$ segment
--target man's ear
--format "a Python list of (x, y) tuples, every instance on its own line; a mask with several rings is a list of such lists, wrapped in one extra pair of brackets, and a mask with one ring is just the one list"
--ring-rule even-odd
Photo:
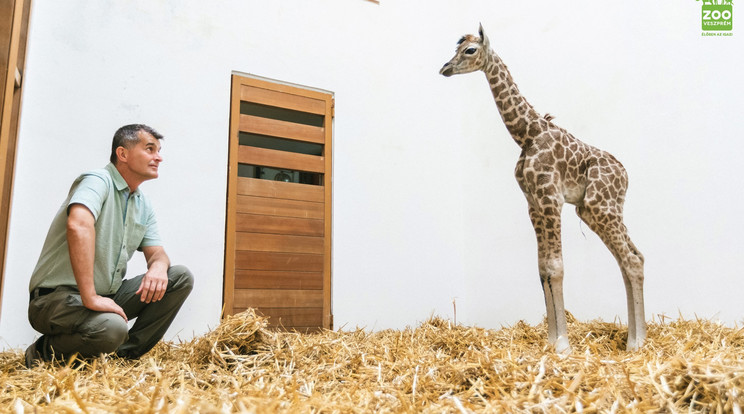
[(117, 157), (118, 161), (122, 161), (126, 162), (127, 154), (128, 153), (127, 149), (122, 146), (118, 146), (115, 152), (116, 152)]

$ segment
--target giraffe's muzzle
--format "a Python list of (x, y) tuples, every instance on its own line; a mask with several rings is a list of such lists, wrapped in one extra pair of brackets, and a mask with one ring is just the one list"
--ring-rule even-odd
[(454, 73), (451, 63), (447, 62), (440, 70), (439, 73), (445, 77), (449, 77), (453, 75)]

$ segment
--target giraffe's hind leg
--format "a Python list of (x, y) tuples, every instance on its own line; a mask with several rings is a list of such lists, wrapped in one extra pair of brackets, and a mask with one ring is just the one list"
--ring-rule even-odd
[(585, 199), (585, 205), (577, 207), (577, 213), (580, 217), (601, 239), (611, 252), (620, 266), (626, 290), (628, 313), (628, 335), (627, 350), (636, 350), (642, 346), (646, 336), (646, 327), (643, 294), (644, 270), (643, 272), (644, 259), (627, 234), (627, 229), (622, 220), (622, 204), (614, 205), (607, 201), (587, 204)]

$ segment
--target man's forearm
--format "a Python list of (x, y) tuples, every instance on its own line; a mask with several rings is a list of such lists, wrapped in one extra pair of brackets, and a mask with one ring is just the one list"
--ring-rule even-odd
[(95, 229), (95, 222), (93, 217), (86, 207), (78, 205), (73, 205), (68, 216), (67, 231), (67, 238), (71, 263), (74, 276), (84, 305), (93, 297), (97, 295), (94, 282), (95, 238), (96, 234)]
[(147, 266), (148, 270), (167, 272), (167, 271), (170, 266), (170, 262), (168, 257), (164, 250), (161, 249), (148, 258), (147, 262)]

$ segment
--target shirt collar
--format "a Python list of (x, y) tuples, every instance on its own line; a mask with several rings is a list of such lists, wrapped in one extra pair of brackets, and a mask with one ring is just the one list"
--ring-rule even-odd
[[(113, 163), (110, 163), (106, 165), (105, 169), (110, 173), (117, 191), (121, 192), (121, 191), (125, 190), (129, 193), (129, 186), (123, 178)], [(132, 192), (130, 192), (134, 195), (139, 195), (139, 188)]]

